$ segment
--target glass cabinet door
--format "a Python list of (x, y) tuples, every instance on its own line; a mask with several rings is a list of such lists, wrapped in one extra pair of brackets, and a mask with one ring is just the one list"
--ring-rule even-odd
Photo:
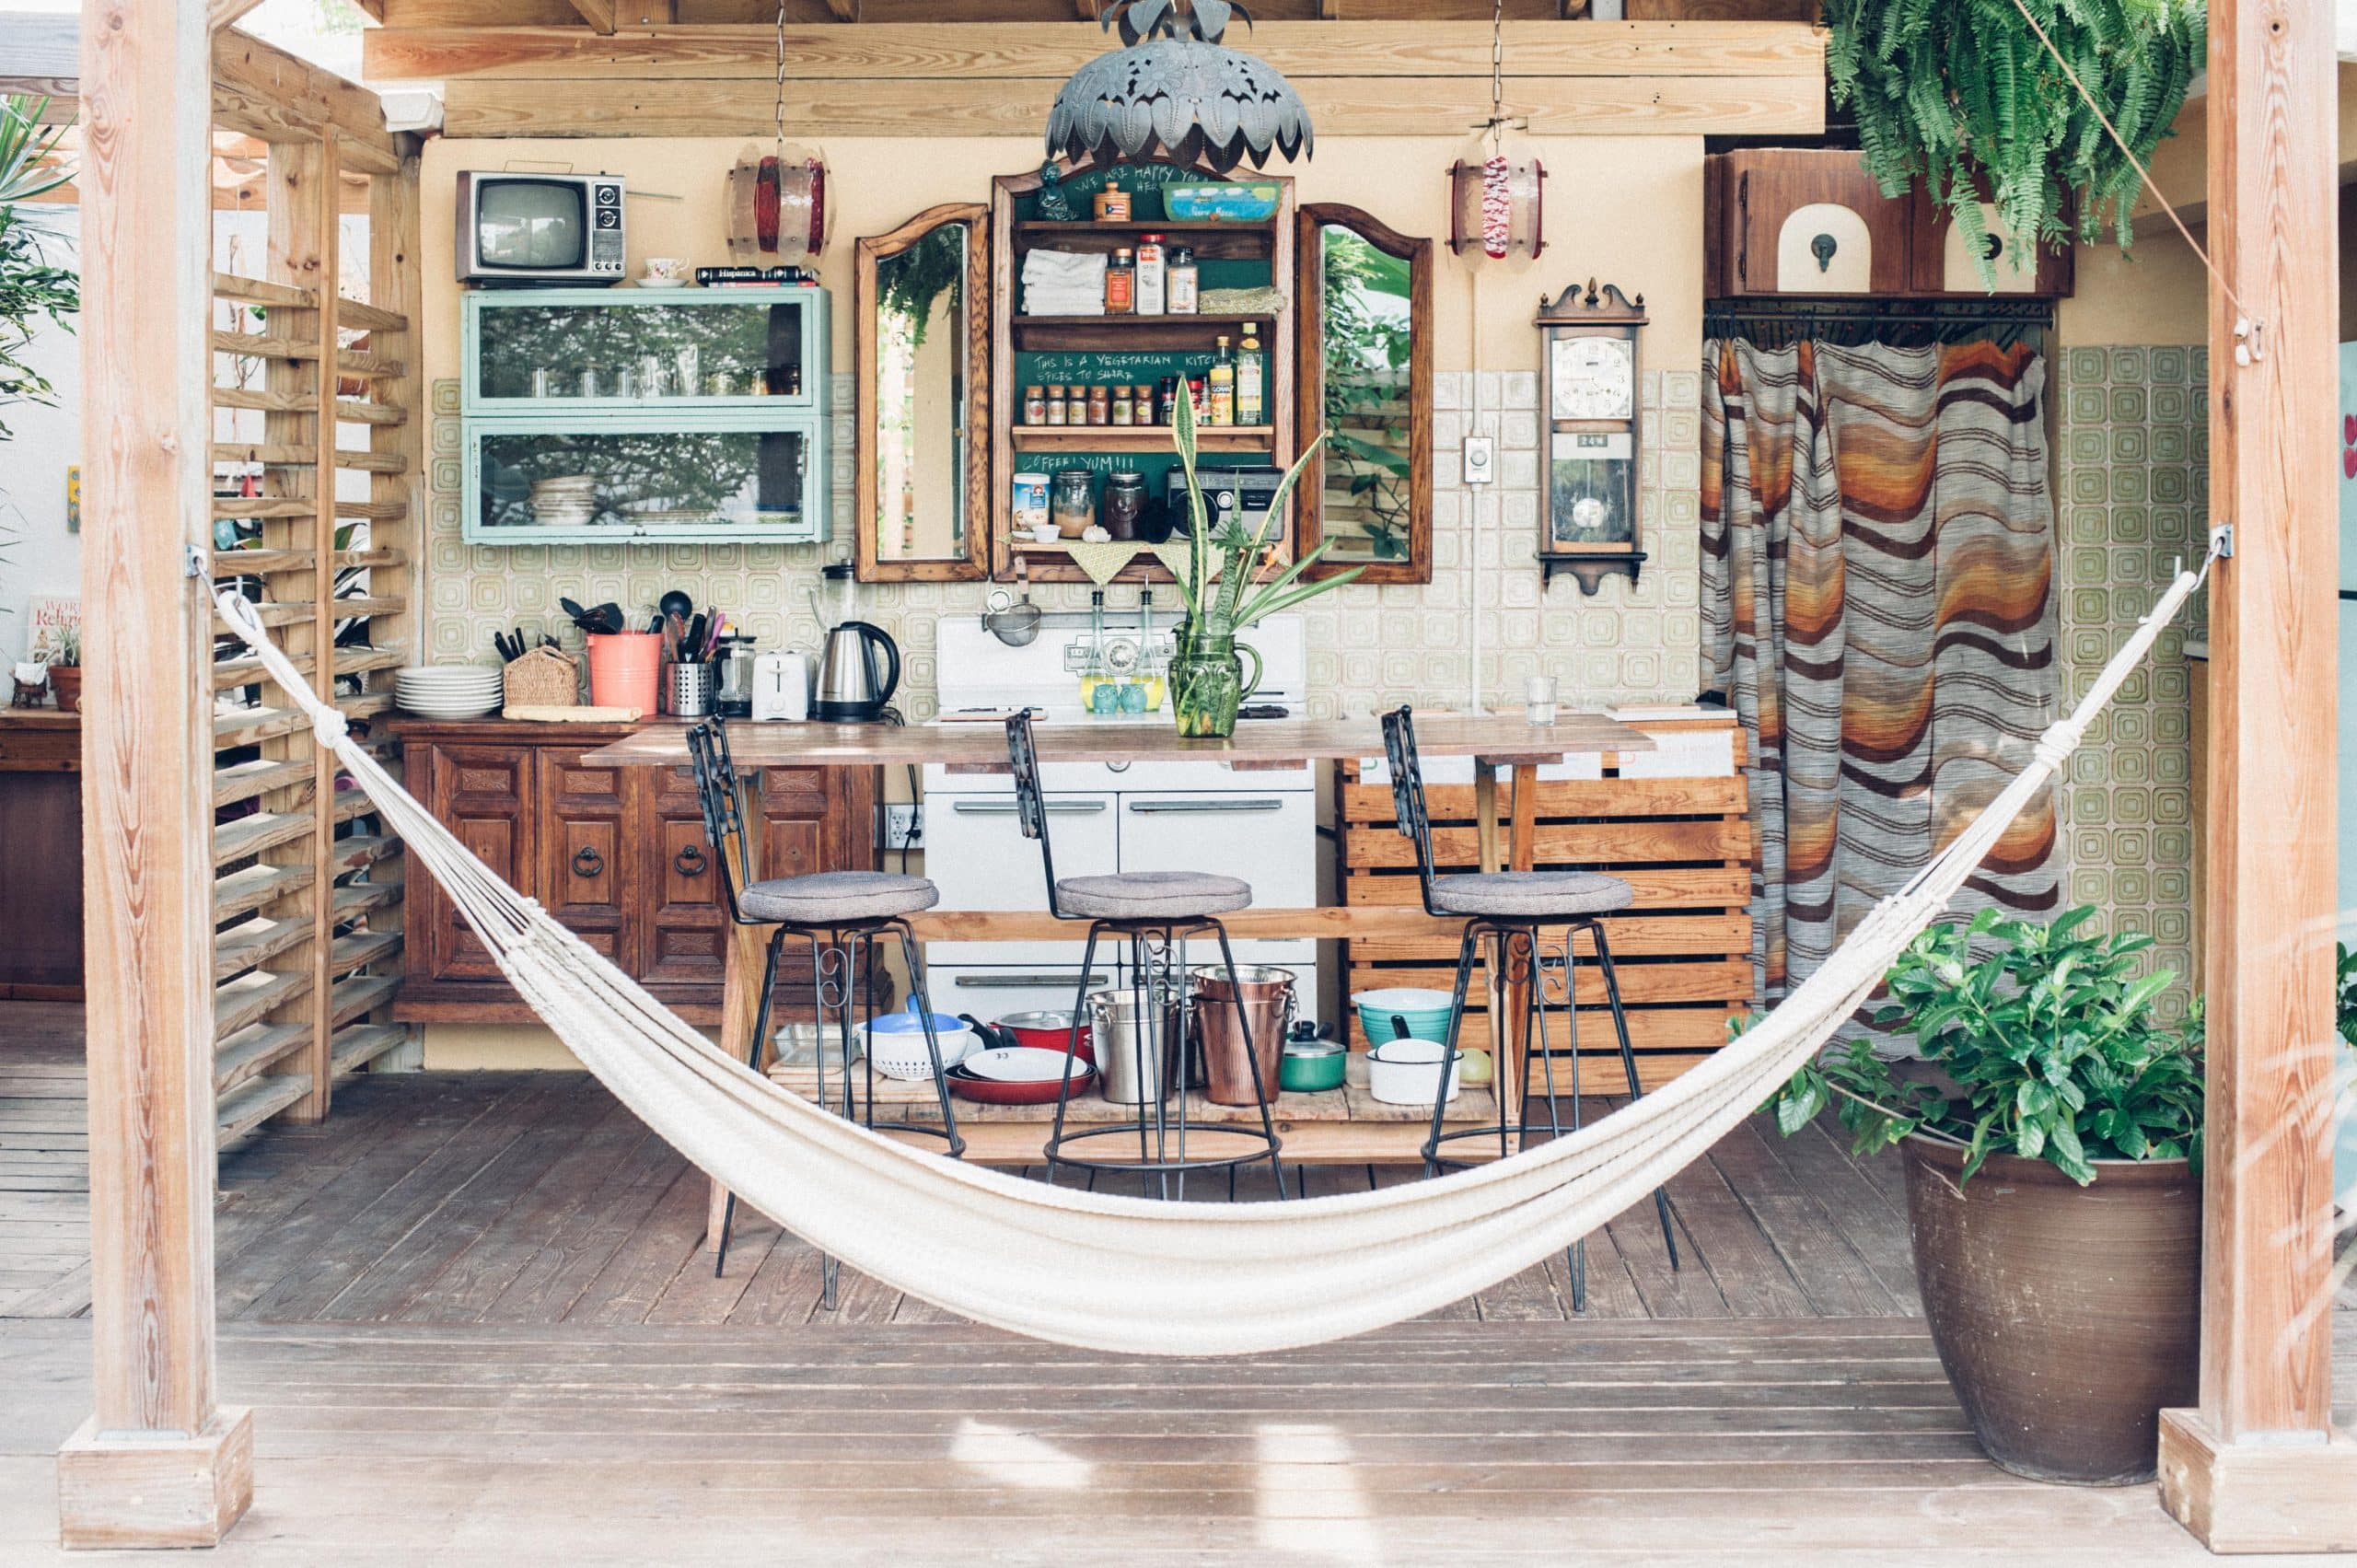
[(819, 423), (810, 415), (766, 428), (636, 428), (618, 420), (551, 430), (544, 422), (470, 420), (466, 434), (465, 534), (472, 542), (518, 544), (640, 540), (651, 542), (810, 541), (829, 531), (814, 480)]
[(813, 356), (826, 330), (827, 295), (815, 287), (569, 290), (470, 294), (467, 298), (469, 402), (475, 409), (517, 413), (756, 406), (763, 401), (814, 408), (823, 400), (823, 357)]

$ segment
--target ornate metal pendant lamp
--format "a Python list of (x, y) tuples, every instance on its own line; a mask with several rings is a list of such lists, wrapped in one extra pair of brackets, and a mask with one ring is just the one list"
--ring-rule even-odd
[(1264, 167), (1272, 150), (1288, 160), (1309, 156), (1315, 140), (1306, 107), (1280, 72), (1255, 57), (1220, 46), (1231, 17), (1250, 15), (1230, 0), (1106, 0), (1098, 17), (1102, 28), (1118, 30), (1124, 45), (1082, 66), (1062, 87), (1051, 113), (1046, 140), (1051, 156), (1101, 164), (1161, 157), (1182, 163), (1203, 162), (1224, 174), (1248, 157), (1255, 167)]

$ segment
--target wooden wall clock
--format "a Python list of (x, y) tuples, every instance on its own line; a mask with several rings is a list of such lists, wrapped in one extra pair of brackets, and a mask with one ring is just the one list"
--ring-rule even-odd
[(1647, 322), (1642, 294), (1632, 301), (1616, 286), (1590, 280), (1584, 290), (1575, 284), (1551, 303), (1543, 298), (1537, 320), (1541, 339), (1541, 404), (1545, 432), (1541, 472), (1546, 491), (1538, 552), (1545, 581), (1567, 569), (1592, 596), (1606, 575), (1620, 571), (1635, 580), (1644, 558), (1640, 529), (1640, 333)]

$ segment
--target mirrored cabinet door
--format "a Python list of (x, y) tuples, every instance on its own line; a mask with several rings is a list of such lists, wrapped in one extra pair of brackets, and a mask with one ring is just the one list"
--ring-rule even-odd
[(857, 342), (856, 566), (867, 581), (943, 581), (985, 576), (990, 488), (986, 398), (988, 369), (988, 213), (979, 203), (933, 207), (890, 233), (858, 241), (854, 319)]
[(1332, 545), (1312, 572), (1320, 575), (1354, 566), (1364, 567), (1364, 582), (1425, 583), (1432, 576), (1433, 242), (1400, 234), (1360, 209), (1343, 204), (1308, 203), (1299, 209), (1296, 291), (1299, 319), (1298, 427), (1305, 442), (1325, 430), (1329, 439), (1301, 481), (1304, 551), (1325, 540)]

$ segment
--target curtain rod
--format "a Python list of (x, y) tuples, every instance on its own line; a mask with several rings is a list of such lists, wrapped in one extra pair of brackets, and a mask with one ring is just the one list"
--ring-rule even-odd
[(1846, 322), (1969, 326), (1977, 323), (2051, 326), (2055, 319), (2052, 302), (2041, 299), (2018, 301), (1968, 301), (1949, 308), (1918, 305), (1909, 308), (1907, 302), (1815, 302), (1800, 304), (1706, 302), (1703, 310), (1706, 324), (1713, 319), (1783, 323), (1803, 323), (1818, 319)]

